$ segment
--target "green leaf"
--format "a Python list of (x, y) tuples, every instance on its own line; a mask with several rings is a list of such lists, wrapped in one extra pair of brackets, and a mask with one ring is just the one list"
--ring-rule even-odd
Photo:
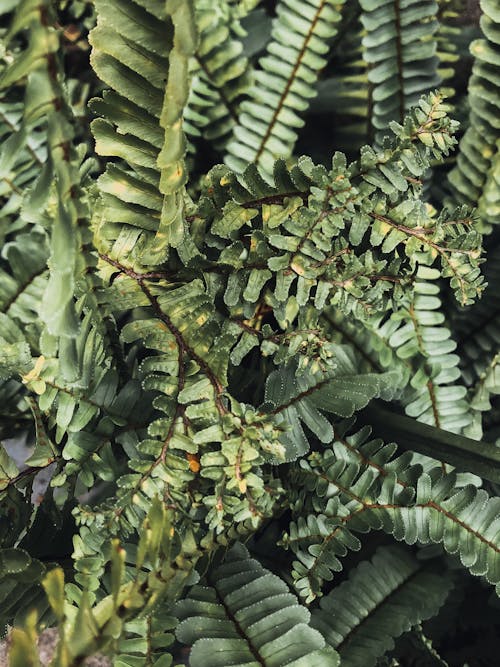
[[(342, 666), (351, 667), (373, 667), (378, 658), (394, 648), (394, 639), (418, 623), (436, 615), (452, 588), (452, 581), (399, 547), (380, 547), (371, 561), (365, 561), (352, 570), (347, 581), (335, 588), (320, 601), (320, 608), (313, 611), (311, 624), (322, 633), (326, 641), (339, 652)], [(365, 591), (364, 595), (359, 595), (360, 590)]]
[(325, 651), (321, 635), (309, 627), (310, 612), (304, 607), (300, 606), (283, 581), (263, 568), (256, 560), (251, 559), (243, 546), (237, 544), (227, 555), (224, 563), (211, 573), (212, 586), (208, 587), (195, 586), (187, 598), (177, 603), (175, 611), (180, 620), (176, 633), (178, 640), (191, 646), (189, 661), (192, 667), (221, 667), (229, 664), (264, 665), (286, 664), (296, 667), (308, 665), (323, 665), (327, 667), (338, 665), (338, 655), (333, 651)]
[(52, 609), (59, 622), (63, 621), (65, 615), (64, 608), (65, 601), (64, 584), (64, 574), (62, 568), (54, 568), (48, 572), (42, 582), (43, 586)]

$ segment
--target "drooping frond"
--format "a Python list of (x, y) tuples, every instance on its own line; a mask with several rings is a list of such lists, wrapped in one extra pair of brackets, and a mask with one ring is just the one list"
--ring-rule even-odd
[[(353, 326), (340, 314), (325, 315), (325, 327), (343, 340), (355, 343), (361, 363), (377, 370), (398, 368), (403, 390), (398, 398), (402, 403), (408, 415), (428, 424), (457, 433), (469, 429), (473, 420), (473, 413), (467, 401), (467, 388), (460, 381), (459, 356), (454, 352), (457, 346), (444, 322), (437, 280), (441, 275), (439, 271), (426, 265), (426, 260), (422, 258), (415, 275), (412, 294), (405, 296), (390, 317), (375, 317), (364, 321), (362, 326)], [(461, 277), (458, 271), (454, 278), (459, 290)], [(450, 270), (454, 270), (453, 257), (449, 257)], [(471, 272), (472, 283), (479, 278)]]
[(336, 34), (342, 2), (331, 0), (308, 0), (302, 3), (295, 0), (286, 0), (278, 5), (277, 16), (273, 23), (272, 40), (268, 46), (266, 55), (259, 62), (260, 68), (254, 72), (254, 82), (247, 93), (252, 98), (242, 102), (238, 123), (234, 130), (234, 137), (228, 144), (226, 162), (235, 172), (241, 173), (249, 163), (259, 164), (265, 172), (272, 174), (274, 161), (279, 157), (286, 158), (291, 155), (297, 136), (296, 128), (302, 127), (303, 123), (300, 114), (309, 106), (309, 100), (316, 94), (315, 87), (319, 71), (325, 66), (330, 39)]
[[(78, 330), (78, 324), (74, 301), (78, 281), (87, 268), (88, 254), (80, 252), (90, 233), (80, 230), (79, 221), (88, 218), (88, 199), (83, 196), (80, 188), (81, 178), (79, 170), (81, 157), (72, 144), (74, 133), (72, 118), (62, 80), (62, 69), (58, 59), (59, 37), (52, 25), (52, 10), (47, 2), (36, 3), (26, 0), (19, 5), (5, 40), (8, 45), (23, 29), (30, 28), (30, 42), (28, 47), (17, 54), (10, 66), (4, 70), (0, 79), (0, 89), (10, 86), (27, 77), (21, 134), (28, 133), (41, 119), (45, 120), (45, 135), (49, 157), (40, 169), (37, 180), (23, 203), (28, 220), (33, 220), (33, 210), (37, 210), (38, 215), (48, 209), (51, 238), (48, 280), (39, 310), (39, 314), (46, 325), (50, 334), (67, 338), (75, 336)], [(56, 181), (51, 188), (51, 180)]]
[(230, 664), (244, 664), (250, 667), (284, 665), (296, 667), (335, 667), (339, 664), (337, 652), (327, 647), (321, 634), (309, 626), (310, 612), (300, 604), (282, 580), (261, 566), (257, 560), (250, 558), (246, 549), (241, 545), (235, 545), (227, 555), (223, 564), (210, 573), (207, 586), (198, 585), (192, 588), (187, 597), (176, 605), (175, 614), (181, 619), (176, 632), (177, 639), (190, 647), (189, 664), (193, 667), (225, 667)]
[(440, 78), (437, 72), (439, 61), (436, 55), (436, 43), (435, 34), (439, 26), (436, 16), (438, 8), (437, 3), (433, 0), (403, 2), (399, 0), (386, 0), (382, 2), (370, 0), (360, 0), (362, 11), (361, 20), (366, 32), (363, 38), (364, 59), (368, 64), (368, 79), (371, 85), (372, 111), (372, 122), (379, 140), (386, 133), (391, 121), (402, 121), (407, 111), (416, 104), (421, 95), (427, 93), (440, 84)]
[(346, 667), (372, 667), (377, 663), (377, 659), (394, 648), (394, 640), (415, 625), (438, 613), (451, 588), (451, 581), (424, 561), (420, 561), (406, 551), (398, 547), (383, 547), (378, 549), (371, 561), (365, 561), (352, 570), (347, 581), (334, 589), (320, 600), (320, 608), (313, 611), (311, 625), (322, 633), (327, 643), (339, 652), (342, 665)]
[[(500, 15), (497, 2), (493, 0), (481, 0), (482, 15), (481, 20), (482, 38), (473, 42), (470, 47), (474, 60), (472, 75), (469, 82), (469, 101), (470, 105), (469, 126), (460, 143), (460, 151), (457, 158), (457, 164), (448, 178), (452, 186), (454, 199), (458, 202), (476, 206), (482, 197), (480, 212), (481, 216), (481, 229), (486, 232), (491, 231), (492, 225), (498, 223), (498, 217), (495, 213), (495, 202), (498, 197), (498, 143), (500, 132), (498, 120), (500, 103), (499, 85), (500, 69)], [(492, 209), (488, 201), (493, 198)], [(483, 189), (488, 181), (487, 187), (483, 195)]]

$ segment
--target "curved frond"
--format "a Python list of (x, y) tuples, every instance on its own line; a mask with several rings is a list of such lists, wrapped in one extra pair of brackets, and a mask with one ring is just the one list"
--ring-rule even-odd
[(331, 371), (314, 373), (305, 371), (299, 374), (293, 365), (285, 366), (271, 373), (267, 378), (265, 394), (265, 406), (272, 414), (280, 417), (289, 426), (280, 440), (285, 444), (288, 460), (293, 460), (309, 452), (309, 444), (302, 427), (302, 423), (324, 444), (330, 443), (335, 435), (330, 421), (322, 413), (333, 414), (342, 417), (350, 417), (356, 412), (362, 409), (375, 397), (391, 398), (393, 394), (398, 391), (399, 379), (397, 372), (390, 372), (383, 374), (358, 374), (353, 356), (347, 347), (335, 346), (331, 360)]
[(73, 145), (75, 134), (72, 113), (62, 81), (62, 67), (58, 58), (59, 36), (52, 26), (53, 16), (49, 3), (43, 1), (37, 5), (25, 0), (18, 6), (5, 41), (8, 45), (23, 30), (31, 28), (28, 47), (18, 52), (0, 77), (0, 88), (11, 86), (27, 77), (22, 124), (17, 136), (30, 136), (34, 128), (42, 126), (48, 155), (46, 161), (32, 149), (30, 155), (38, 167), (38, 173), (29, 192), (24, 196), (21, 217), (30, 222), (46, 213), (51, 236), (48, 278), (38, 311), (50, 334), (67, 338), (75, 337), (79, 326), (75, 306), (75, 296), (79, 282), (92, 261), (88, 252), (80, 252), (89, 238), (89, 232), (78, 222), (88, 219), (88, 198), (82, 193), (80, 169), (82, 156)]
[(456, 344), (451, 337), (449, 329), (443, 326), (445, 318), (440, 309), (439, 287), (434, 281), (440, 277), (439, 271), (421, 265), (418, 270), (414, 297), (390, 318), (399, 324), (389, 337), (389, 343), (400, 359), (410, 361), (413, 367), (413, 371), (409, 386), (403, 401), (407, 415), (452, 432), (459, 432), (470, 424), (471, 416), (466, 399), (467, 388), (457, 382), (461, 374), (458, 366), (459, 358), (455, 353)]
[[(487, 492), (470, 485), (457, 490), (455, 473), (443, 474), (441, 467), (430, 468), (428, 472), (421, 472), (418, 466), (411, 467), (412, 454), (408, 452), (390, 462), (396, 447), (378, 440), (369, 441), (369, 428), (363, 430), (352, 440), (343, 436), (335, 438), (332, 448), (313, 453), (302, 460), (294, 478), (293, 492), (301, 498), (298, 507), (304, 502), (304, 491), (311, 495), (309, 514), (300, 513), (290, 525), (289, 533), (284, 536), (283, 544), (297, 555), (293, 573), (297, 591), (309, 601), (320, 593), (322, 582), (333, 578), (333, 572), (343, 569), (339, 559), (350, 550), (358, 550), (361, 544), (356, 534), (378, 529), (392, 534), (396, 540), (423, 544), (440, 543), (448, 553), (459, 555), (462, 563), (474, 575), (485, 576), (491, 584), (500, 583), (500, 497), (488, 498)], [(348, 452), (339, 457), (338, 450)]]
[[(362, 327), (354, 327), (339, 314), (326, 315), (325, 330), (340, 333), (341, 339), (355, 344), (359, 362), (377, 370), (388, 369), (398, 370), (403, 390), (398, 398), (403, 405), (407, 414), (425, 423), (453, 432), (469, 431), (474, 418), (474, 412), (469, 404), (466, 386), (459, 381), (461, 374), (459, 364), (460, 358), (455, 352), (457, 346), (445, 321), (437, 280), (442, 274), (438, 269), (427, 266), (425, 259), (421, 259), (415, 277), (412, 294), (404, 297), (389, 317), (377, 317), (365, 320)], [(458, 271), (453, 277), (458, 289), (466, 294), (470, 287), (461, 283), (462, 277)], [(454, 258), (443, 257), (443, 262), (449, 261), (450, 271), (455, 271)], [(473, 270), (469, 275), (472, 285), (479, 278)]]

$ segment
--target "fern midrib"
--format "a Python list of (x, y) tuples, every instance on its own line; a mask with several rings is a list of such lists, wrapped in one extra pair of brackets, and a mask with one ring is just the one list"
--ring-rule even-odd
[(307, 191), (291, 191), (293, 192), (282, 193), (270, 195), (238, 204), (243, 208), (250, 208), (261, 207), (267, 204), (274, 204), (283, 205), (284, 199), (298, 196), (302, 198), (305, 205), (311, 192)]
[(210, 367), (203, 358), (198, 355), (187, 342), (180, 332), (160, 306), (157, 299), (150, 291), (142, 275), (114, 260), (101, 252), (101, 258), (119, 270), (120, 272), (136, 282), (148, 300), (155, 314), (160, 321), (164, 323), (167, 328), (174, 337), (179, 348), (198, 364), (200, 368), (205, 374), (214, 388), (215, 398), (217, 408), (222, 417), (227, 411), (222, 401), (222, 396), (224, 388)]
[[(334, 539), (339, 531), (346, 529), (346, 525), (352, 519), (366, 511), (375, 510), (399, 510), (405, 507), (409, 509), (416, 508), (430, 508), (442, 514), (497, 553), (500, 553), (500, 547), (484, 537), (483, 535), (461, 520), (455, 515), (431, 500), (424, 503), (415, 503), (414, 505), (404, 506), (393, 503), (371, 503), (367, 502), (358, 496), (348, 488), (343, 486), (337, 481), (329, 481), (338, 488), (340, 492), (358, 502), (361, 506), (356, 509), (349, 514), (341, 517), (337, 516), (341, 523), (332, 532), (327, 535), (315, 534), (307, 534), (306, 539), (314, 538), (322, 540), (321, 551), (315, 558), (315, 562), (309, 569), (308, 578), (313, 574), (318, 566), (321, 562), (321, 557), (330, 541)], [(301, 535), (294, 539), (290, 539), (288, 543), (300, 542), (304, 539)]]
[(401, 590), (404, 587), (425, 570), (424, 568), (420, 563), (419, 566), (404, 579), (387, 595), (369, 610), (369, 614), (363, 617), (358, 619), (357, 625), (353, 627), (337, 646), (335, 648), (340, 654), (351, 641), (353, 637), (363, 626), (366, 623), (371, 619), (372, 615), (376, 613), (378, 609), (389, 602), (391, 598), (398, 594)]
[(310, 28), (305, 38), (285, 87), (275, 108), (271, 119), (267, 127), (264, 135), (257, 150), (254, 161), (258, 162), (272, 133), (274, 127), (277, 121), (278, 116), (282, 109), (306, 52), (309, 43), (314, 33), (314, 30), (322, 12), (328, 0), (322, 0), (311, 22)]
[(447, 255), (454, 253), (469, 255), (473, 255), (477, 251), (461, 248), (456, 248), (443, 246), (425, 237), (426, 233), (432, 233), (436, 230), (432, 228), (412, 228), (396, 223), (388, 217), (374, 212), (369, 212), (370, 216), (387, 224), (395, 229), (415, 238), (420, 241), (423, 245), (427, 245), (439, 254), (441, 261), (447, 265), (460, 285), (460, 289), (462, 293), (462, 305), (465, 305), (464, 295), (466, 295), (466, 282), (462, 275), (455, 268)]
[(40, 270), (35, 273), (26, 281), (22, 284), (18, 286), (16, 292), (6, 303), (1, 306), (1, 312), (7, 314), (10, 308), (25, 291), (36, 279), (38, 277), (48, 272), (48, 268), (45, 264)]
[[(153, 460), (149, 468), (141, 474), (134, 486), (128, 490), (128, 497), (133, 498), (136, 493), (139, 492), (145, 481), (150, 477), (157, 466), (165, 463), (166, 455), (170, 446), (170, 442), (174, 434), (177, 419), (183, 415), (184, 407), (178, 401), (176, 410), (171, 419), (168, 432), (164, 440), (159, 456)], [(116, 509), (115, 515), (118, 520), (127, 507), (124, 505)], [(165, 481), (165, 495), (171, 500), (169, 484)], [(182, 368), (181, 352), (179, 348), (179, 368)], [(180, 392), (181, 379), (179, 378), (177, 397)], [(178, 510), (179, 508), (174, 502), (171, 508)], [(183, 380), (182, 386), (185, 384)]]
[[(369, 466), (377, 470), (381, 477), (386, 477), (388, 473), (383, 466), (380, 465), (368, 458), (364, 456), (360, 450), (353, 446), (348, 443), (346, 439), (339, 436), (335, 434), (335, 441), (338, 442), (358, 457), (362, 464)], [(396, 477), (396, 484), (397, 484), (404, 488), (410, 488), (411, 485), (399, 479), (399, 477)]]
[(263, 667), (266, 665), (264, 658), (260, 654), (258, 650), (254, 645), (250, 637), (247, 635), (237, 619), (227, 604), (223, 596), (219, 591), (217, 587), (217, 583), (211, 581), (208, 577), (208, 581), (213, 588), (221, 605), (224, 609), (227, 618), (231, 619), (237, 632), (247, 645), (250, 652), (257, 663)]
[[(330, 186), (327, 186), (325, 190), (323, 204), (321, 210), (315, 220), (311, 224), (304, 235), (300, 239), (297, 247), (295, 251), (291, 256), (288, 267), (290, 269), (295, 260), (300, 254), (305, 243), (311, 236), (319, 224), (323, 221), (327, 214), (335, 211), (342, 210), (347, 206), (348, 202), (337, 208), (332, 210), (328, 209), (329, 199), (332, 194), (332, 190)], [(352, 189), (351, 187), (348, 188), (339, 192), (339, 194), (343, 193)]]
[[(414, 304), (412, 303), (408, 310), (415, 332), (417, 339), (418, 346), (422, 355), (427, 358), (429, 358), (428, 354), (425, 348), (419, 322), (415, 314)], [(430, 398), (433, 416), (436, 427), (440, 428), (440, 418), (437, 406), (437, 402), (433, 380), (430, 376), (426, 384), (426, 388)]]
[(312, 387), (300, 393), (295, 397), (291, 398), (288, 402), (280, 406), (279, 406), (267, 413), (259, 413), (264, 414), (276, 415), (304, 399), (314, 393), (325, 385), (332, 380), (332, 378), (328, 378), (321, 381)]

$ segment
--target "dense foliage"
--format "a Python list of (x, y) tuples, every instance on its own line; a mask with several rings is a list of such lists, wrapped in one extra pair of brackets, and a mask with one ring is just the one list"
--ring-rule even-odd
[(459, 0), (38, 0), (0, 0), (0, 238), (0, 624), (12, 626), (10, 659), (13, 667), (39, 664), (35, 641), (43, 627), (58, 626), (60, 639), (53, 666), (75, 667), (98, 651), (110, 654), (118, 667), (184, 665), (194, 667), (368, 667), (376, 665), (494, 665), (487, 656), (498, 655), (500, 571), (500, 347), (500, 245), (496, 225), (500, 220), (500, 1), (482, 0), (480, 24)]

